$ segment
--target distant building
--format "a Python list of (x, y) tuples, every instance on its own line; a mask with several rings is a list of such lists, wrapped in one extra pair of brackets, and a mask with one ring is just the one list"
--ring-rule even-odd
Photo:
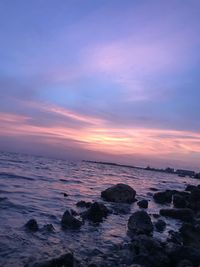
[(195, 172), (190, 170), (187, 170), (179, 169), (175, 171), (177, 172), (176, 173), (181, 176), (194, 176), (195, 174)]

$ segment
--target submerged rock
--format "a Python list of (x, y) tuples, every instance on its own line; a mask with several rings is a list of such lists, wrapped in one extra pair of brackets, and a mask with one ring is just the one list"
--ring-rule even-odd
[(167, 217), (172, 217), (170, 218), (178, 219), (184, 221), (190, 222), (194, 220), (194, 214), (192, 210), (187, 208), (184, 208), (180, 209), (161, 209), (160, 211), (160, 215)]
[(160, 232), (164, 231), (164, 230), (166, 227), (166, 222), (164, 220), (160, 219), (155, 223), (155, 225), (156, 229)]
[(148, 201), (146, 200), (140, 200), (142, 201), (138, 201), (137, 204), (140, 208), (144, 208), (147, 209), (148, 207)]
[(141, 234), (150, 234), (153, 230), (153, 225), (150, 216), (146, 213), (148, 212), (142, 211), (137, 211), (131, 215), (128, 221), (128, 228), (130, 232), (130, 233)]
[(82, 221), (81, 221), (76, 218), (75, 218), (67, 209), (63, 215), (61, 222), (63, 228), (68, 229), (79, 229), (82, 225)]
[(117, 184), (101, 192), (101, 197), (107, 201), (121, 203), (131, 203), (135, 201), (135, 198), (136, 192), (133, 188), (128, 185), (124, 184)]
[(39, 230), (38, 224), (36, 220), (34, 219), (30, 219), (25, 225), (26, 229), (30, 231), (35, 232)]
[(55, 229), (53, 225), (51, 224), (47, 224), (43, 226), (42, 230), (50, 233), (54, 233), (55, 231)]
[(106, 218), (108, 216), (109, 212), (109, 211), (105, 205), (101, 203), (95, 202), (91, 205), (91, 206), (84, 214), (84, 218), (85, 218), (95, 223), (100, 222), (104, 221), (103, 220), (103, 218)]

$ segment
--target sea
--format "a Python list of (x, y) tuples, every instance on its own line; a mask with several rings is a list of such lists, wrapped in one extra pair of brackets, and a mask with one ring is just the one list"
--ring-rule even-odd
[[(67, 250), (73, 251), (75, 257), (83, 261), (96, 255), (100, 257), (111, 252), (113, 248), (129, 241), (129, 237), (127, 234), (127, 223), (128, 219), (133, 212), (139, 209), (136, 203), (130, 204), (117, 204), (104, 202), (101, 198), (101, 191), (112, 185), (119, 183), (124, 183), (129, 185), (137, 191), (136, 197), (138, 200), (145, 199), (149, 200), (149, 207), (147, 211), (151, 216), (153, 222), (157, 220), (155, 215), (163, 205), (156, 204), (153, 200), (154, 190), (161, 190), (172, 189), (183, 190), (187, 184), (199, 184), (198, 180), (187, 177), (180, 177), (174, 174), (170, 174), (118, 166), (87, 162), (72, 162), (64, 160), (56, 159), (14, 153), (0, 152), (0, 266), (13, 267), (24, 266), (31, 262), (43, 260), (62, 254)], [(76, 203), (81, 200), (93, 202), (96, 201), (104, 203), (107, 207), (113, 211), (103, 222), (97, 225), (86, 221), (80, 230), (63, 230), (61, 227), (61, 218), (66, 209), (72, 209), (78, 213), (84, 212), (82, 208), (77, 208)], [(167, 223), (166, 230), (162, 233), (154, 231), (154, 236), (162, 240), (165, 240), (170, 230), (177, 230), (181, 223), (171, 219), (165, 219)], [(39, 225), (40, 230), (34, 233), (27, 232), (24, 226), (27, 221), (32, 218), (36, 219)], [(48, 224), (52, 224), (55, 230), (51, 232), (46, 231), (44, 226)]]

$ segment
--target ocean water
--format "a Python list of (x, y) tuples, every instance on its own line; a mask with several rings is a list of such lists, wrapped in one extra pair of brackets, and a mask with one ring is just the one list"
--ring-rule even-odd
[[(157, 188), (158, 190), (173, 189), (181, 190), (185, 188), (186, 184), (198, 184), (197, 180), (186, 177), (182, 178), (175, 175), (129, 168), (83, 162), (70, 162), (63, 160), (58, 160), (26, 155), (9, 153), (0, 153), (0, 266), (23, 266), (28, 263), (37, 260), (43, 260), (64, 253), (67, 249), (71, 249), (74, 253), (75, 257), (82, 260), (92, 257), (96, 254), (103, 255), (112, 251), (113, 246), (119, 246), (120, 244), (129, 240), (127, 233), (127, 222), (130, 214), (138, 209), (137, 203), (131, 205), (107, 203), (100, 198), (101, 191), (114, 184), (119, 183), (125, 183), (133, 187), (137, 193), (137, 200), (146, 199), (150, 201), (148, 211), (153, 221), (157, 220), (151, 215), (159, 213), (161, 206), (155, 203), (152, 199), (153, 192), (150, 188)], [(62, 230), (60, 223), (63, 214), (66, 209), (73, 209), (80, 213), (83, 209), (77, 208), (75, 204), (80, 200), (91, 201), (101, 201), (114, 211), (99, 226), (86, 222), (79, 231)], [(178, 221), (165, 219), (167, 223), (167, 227), (164, 233), (158, 233), (154, 230), (154, 235), (161, 239), (165, 239), (170, 229), (177, 229), (180, 225)], [(35, 218), (38, 222), (41, 230), (35, 233), (30, 233), (24, 230), (24, 225), (30, 218)], [(41, 228), (46, 224), (53, 224), (56, 232), (50, 233)], [(68, 193), (68, 197), (64, 197), (64, 193)]]

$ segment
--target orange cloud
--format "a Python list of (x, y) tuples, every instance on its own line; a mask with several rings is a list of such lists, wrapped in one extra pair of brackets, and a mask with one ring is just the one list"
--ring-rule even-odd
[(43, 126), (33, 125), (29, 117), (4, 113), (0, 113), (0, 126), (1, 130), (0, 135), (15, 136), (23, 136), (44, 137), (43, 142), (46, 142), (50, 146), (57, 141), (65, 146), (65, 142), (69, 143), (69, 141), (78, 142), (81, 147), (82, 148), (93, 151), (97, 151), (114, 155), (133, 154), (156, 157), (162, 155), (162, 157), (169, 156), (170, 154), (189, 155), (192, 153), (200, 153), (200, 134), (186, 131), (163, 130), (159, 129), (131, 128), (119, 128), (110, 126), (103, 120), (96, 118), (82, 115), (68, 110), (55, 107), (50, 107), (46, 106), (42, 108), (49, 112), (58, 114), (69, 117), (72, 119), (89, 123), (89, 125), (80, 130), (68, 127), (58, 126)]

